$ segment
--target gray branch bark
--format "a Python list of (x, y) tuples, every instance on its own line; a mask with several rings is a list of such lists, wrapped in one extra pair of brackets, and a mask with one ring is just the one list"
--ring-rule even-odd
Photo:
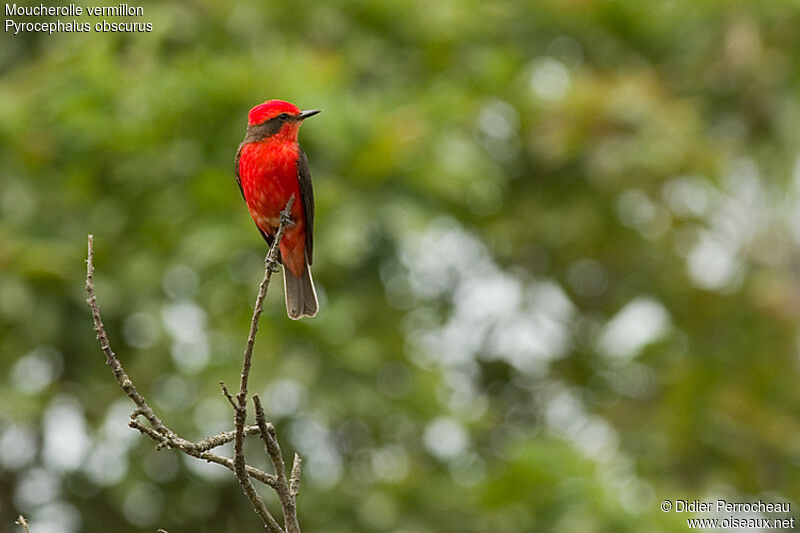
[(30, 528), (28, 523), (26, 519), (23, 515), (19, 515), (15, 522), (18, 525), (22, 528), (25, 533), (30, 533)]
[[(256, 300), (243, 360), (239, 390), (235, 397), (230, 393), (224, 383), (220, 382), (225, 396), (234, 410), (234, 430), (212, 435), (195, 442), (182, 438), (164, 424), (136, 388), (111, 347), (102, 320), (95, 292), (94, 277), (94, 243), (92, 234), (88, 238), (86, 289), (88, 294), (87, 302), (91, 310), (96, 335), (117, 384), (136, 406), (130, 417), (129, 426), (155, 441), (157, 449), (168, 448), (182, 452), (193, 457), (223, 466), (234, 473), (246, 496), (270, 533), (301, 533), (297, 517), (296, 500), (300, 482), (300, 457), (295, 453), (292, 470), (288, 481), (284, 462), (274, 426), (268, 423), (258, 397), (254, 396), (256, 426), (246, 426), (247, 412), (247, 389), (252, 361), (252, 354), (263, 304), (273, 272), (277, 271), (279, 246), (286, 229), (292, 225), (291, 209), (295, 199), (293, 194), (281, 215), (279, 229), (265, 259), (265, 269)], [(244, 438), (258, 434), (264, 442), (266, 450), (275, 470), (275, 475), (247, 465), (244, 450)], [(284, 522), (283, 527), (277, 522), (255, 489), (251, 478), (274, 488), (281, 505)], [(234, 458), (230, 458), (211, 452), (215, 447), (234, 441)], [(29, 533), (27, 522), (21, 516), (16, 522)], [(141, 421), (142, 416), (148, 423)]]

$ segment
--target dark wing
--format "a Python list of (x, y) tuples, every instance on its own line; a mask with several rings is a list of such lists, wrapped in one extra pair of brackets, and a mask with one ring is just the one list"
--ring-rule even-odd
[(306, 227), (306, 252), (308, 264), (311, 265), (313, 261), (313, 235), (314, 213), (314, 203), (313, 190), (307, 158), (301, 147), (299, 147), (297, 165), (298, 180), (304, 208)]
[[(241, 153), (242, 149), (246, 143), (242, 142), (238, 147), (235, 159), (235, 174), (237, 185), (238, 185), (243, 198), (246, 203), (246, 199), (244, 195), (243, 188), (241, 183), (239, 167)], [(275, 237), (266, 233), (256, 224), (257, 228), (268, 245), (268, 247), (271, 247)], [(280, 254), (278, 258), (280, 262)]]
[(241, 184), (240, 174), (239, 167), (242, 148), (243, 148), (245, 144), (243, 141), (238, 147), (237, 152), (235, 158), (235, 174), (237, 185), (238, 185), (243, 198), (244, 200), (244, 195), (243, 188)]

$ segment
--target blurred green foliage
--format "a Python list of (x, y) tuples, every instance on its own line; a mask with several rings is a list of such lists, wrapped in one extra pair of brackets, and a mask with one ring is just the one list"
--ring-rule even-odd
[[(661, 499), (730, 498), (797, 502), (800, 498), (800, 397), (797, 346), (800, 185), (800, 13), (795, 2), (589, 1), (521, 2), (347, 0), (342, 2), (163, 2), (143, 4), (152, 33), (0, 35), (0, 512), (3, 532), (22, 511), (38, 531), (256, 531), (259, 523), (230, 473), (160, 450), (126, 427), (129, 405), (110, 377), (92, 332), (83, 289), (86, 233), (96, 234), (97, 291), (113, 346), (137, 384), (170, 425), (192, 439), (231, 427), (231, 415), (218, 389), (218, 379), (235, 382), (265, 250), (233, 180), (233, 157), (250, 107), (271, 97), (325, 110), (300, 130), (315, 184), (317, 207), (314, 273), (322, 297), (319, 318), (295, 323), (286, 318), (279, 284), (271, 288), (257, 341), (251, 389), (262, 393), (287, 455), (297, 449), (307, 460), (299, 504), (304, 531), (492, 532), (499, 531), (686, 531), (685, 516), (658, 510)], [(255, 441), (249, 457), (264, 459)]]

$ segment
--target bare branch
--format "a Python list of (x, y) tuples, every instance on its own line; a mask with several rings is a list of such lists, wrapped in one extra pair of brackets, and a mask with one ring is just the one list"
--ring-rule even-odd
[(244, 355), (239, 392), (237, 398), (239, 405), (245, 407), (247, 391), (252, 354), (260, 316), (263, 310), (263, 303), (271, 278), (276, 266), (280, 243), (287, 228), (287, 220), (291, 221), (290, 214), (295, 198), (293, 193), (281, 215), (281, 223), (265, 261), (265, 271), (262, 279), (254, 308), (250, 329)]
[[(160, 434), (151, 428), (142, 424), (137, 420), (132, 420), (128, 422), (130, 427), (137, 430), (159, 443), (157, 450), (164, 447), (181, 451), (186, 454), (209, 462), (218, 464), (234, 472), (234, 463), (232, 459), (206, 451), (202, 447), (198, 447), (193, 443), (176, 436), (171, 438)], [(269, 486), (274, 488), (276, 483), (276, 476), (250, 466), (247, 464), (245, 468), (248, 475)], [(250, 431), (248, 427), (248, 434), (255, 434)]]
[(157, 431), (164, 434), (170, 433), (136, 389), (117, 358), (110, 346), (101, 317), (95, 293), (94, 283), (93, 246), (93, 235), (88, 235), (87, 274), (85, 287), (88, 294), (87, 302), (91, 309), (96, 334), (102, 350), (106, 356), (106, 364), (111, 367), (112, 372), (117, 382), (122, 389), (136, 404), (139, 412), (148, 419), (148, 420)]
[(220, 384), (224, 395), (233, 408), (236, 409), (237, 405), (228, 389), (224, 382), (220, 380)]
[[(264, 275), (260, 284), (251, 322), (250, 330), (243, 359), (239, 392), (236, 396), (236, 402), (229, 398), (230, 403), (234, 406), (235, 415), (234, 463), (234, 471), (245, 494), (250, 500), (259, 515), (272, 532), (282, 532), (280, 525), (276, 522), (255, 490), (246, 473), (246, 467), (243, 444), (244, 436), (244, 426), (246, 422), (246, 408), (247, 390), (253, 350), (255, 339), (258, 329), (258, 324), (263, 308), (263, 304), (272, 274), (276, 269), (279, 246), (288, 224), (291, 220), (290, 213), (296, 196), (292, 195), (281, 215), (280, 225), (266, 258)], [(231, 396), (223, 384), (223, 391), (227, 397)]]
[[(194, 448), (199, 451), (206, 451), (223, 445), (233, 441), (235, 438), (235, 430), (232, 430), (207, 437), (194, 443)], [(254, 435), (259, 434), (259, 428), (256, 426), (248, 426), (244, 428), (244, 437)]]
[(255, 404), (256, 422), (266, 449), (274, 467), (276, 478), (275, 490), (281, 503), (284, 517), (284, 525), (287, 533), (299, 533), (300, 530), (296, 514), (296, 501), (290, 490), (286, 475), (285, 464), (273, 425), (266, 422), (266, 418), (259, 397), (255, 394), (253, 398)]
[(236, 431), (234, 443), (234, 458), (233, 462), (234, 472), (245, 494), (251, 502), (256, 512), (262, 519), (269, 530), (273, 533), (282, 533), (283, 530), (268, 510), (265, 504), (256, 491), (247, 474), (243, 448), (243, 431), (246, 415), (246, 410), (245, 406), (240, 404), (235, 411), (235, 423)]
[[(87, 302), (91, 310), (96, 334), (106, 358), (106, 362), (120, 387), (136, 406), (130, 417), (129, 426), (155, 441), (157, 449), (168, 448), (178, 450), (190, 456), (223, 466), (233, 472), (258, 515), (271, 533), (284, 533), (284, 530), (272, 516), (253, 485), (251, 478), (258, 480), (274, 489), (278, 494), (283, 510), (286, 533), (300, 533), (296, 515), (296, 496), (299, 483), (299, 458), (296, 454), (291, 481), (287, 481), (285, 467), (273, 425), (267, 423), (259, 399), (255, 397), (257, 426), (246, 426), (246, 411), (247, 389), (254, 344), (264, 300), (272, 274), (277, 270), (279, 246), (286, 229), (294, 224), (290, 213), (295, 198), (293, 194), (280, 216), (280, 225), (265, 260), (265, 270), (256, 301), (243, 360), (239, 393), (234, 397), (220, 380), (224, 395), (234, 409), (234, 430), (209, 436), (195, 442), (184, 439), (168, 428), (156, 415), (143, 396), (139, 393), (117, 357), (112, 350), (101, 318), (94, 287), (94, 260), (93, 235), (88, 236), (86, 289), (88, 294)], [(244, 437), (259, 434), (264, 440), (276, 473), (270, 474), (246, 464), (244, 453)], [(232, 459), (211, 452), (215, 447), (234, 441), (234, 455)], [(21, 515), (17, 522), (29, 533), (26, 520)], [(143, 424), (138, 417), (144, 417), (150, 425)]]
[(289, 485), (291, 496), (296, 499), (297, 494), (298, 494), (301, 481), (301, 465), (302, 461), (299, 455), (295, 452)]
[(26, 519), (23, 515), (19, 515), (15, 522), (18, 525), (23, 529), (25, 533), (30, 533), (30, 527)]

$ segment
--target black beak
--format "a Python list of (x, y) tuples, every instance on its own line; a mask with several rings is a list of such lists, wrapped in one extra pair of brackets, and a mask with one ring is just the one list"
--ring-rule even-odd
[(308, 111), (303, 111), (298, 115), (297, 116), (297, 120), (303, 120), (310, 117), (315, 115), (321, 112), (321, 110), (306, 110)]

